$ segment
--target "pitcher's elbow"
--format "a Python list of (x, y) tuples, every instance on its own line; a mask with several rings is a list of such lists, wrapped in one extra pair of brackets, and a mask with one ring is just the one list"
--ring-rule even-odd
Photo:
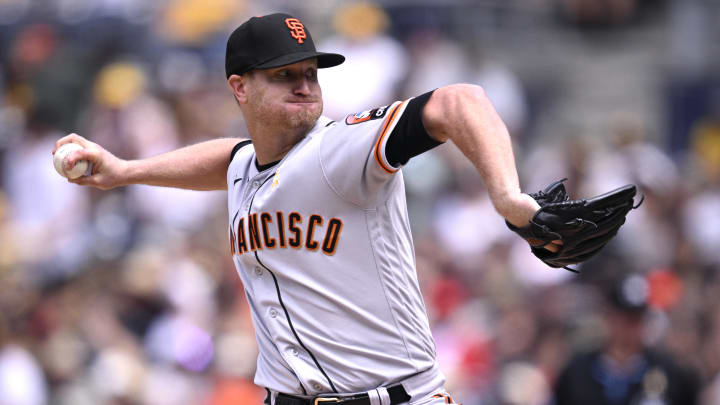
[(462, 119), (462, 114), (468, 107), (489, 102), (482, 87), (474, 84), (453, 84), (436, 89), (426, 105), (423, 114), (423, 123), (432, 136), (436, 139), (444, 142), (447, 138), (446, 134), (457, 120)]

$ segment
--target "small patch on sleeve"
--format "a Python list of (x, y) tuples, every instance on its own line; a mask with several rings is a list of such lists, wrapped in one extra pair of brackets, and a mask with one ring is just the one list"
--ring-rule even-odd
[(379, 119), (384, 117), (387, 111), (390, 106), (385, 106), (349, 115), (346, 117), (345, 122), (348, 125), (358, 124), (364, 122), (371, 120)]

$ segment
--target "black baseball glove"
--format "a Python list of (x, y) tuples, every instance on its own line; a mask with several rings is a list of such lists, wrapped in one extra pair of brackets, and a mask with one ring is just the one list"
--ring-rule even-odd
[[(635, 185), (627, 185), (589, 199), (570, 200), (563, 184), (566, 178), (548, 185), (544, 190), (529, 195), (535, 199), (541, 207), (536, 213), (528, 225), (519, 228), (506, 221), (507, 226), (529, 242), (532, 253), (548, 265), (557, 268), (561, 267), (574, 272), (578, 271), (567, 266), (586, 261), (597, 253), (615, 236), (630, 210), (639, 207), (643, 200), (634, 206)], [(562, 244), (556, 253), (543, 248), (555, 240), (561, 240)]]

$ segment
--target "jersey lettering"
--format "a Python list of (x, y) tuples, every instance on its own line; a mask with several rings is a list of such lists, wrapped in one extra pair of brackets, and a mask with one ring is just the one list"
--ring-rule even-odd
[[(298, 249), (304, 247), (310, 251), (320, 251), (326, 255), (333, 255), (337, 248), (342, 229), (342, 221), (338, 218), (331, 218), (328, 222), (320, 215), (314, 214), (310, 216), (305, 227), (303, 227), (302, 216), (296, 212), (289, 214), (286, 221), (285, 214), (279, 211), (274, 215), (278, 222), (276, 227), (269, 226), (273, 223), (273, 215), (267, 212), (255, 213), (240, 218), (235, 232), (230, 231), (231, 254), (238, 255), (266, 248), (285, 248), (289, 246)], [(327, 223), (327, 227), (324, 231), (324, 235), (317, 233), (322, 232), (323, 223)], [(286, 241), (285, 237), (286, 231), (292, 236)], [(276, 228), (277, 234), (274, 234)]]
[(281, 249), (282, 248), (286, 248), (285, 232), (284, 227), (284, 215), (281, 211), (276, 213), (277, 217), (278, 237)]
[(302, 218), (300, 214), (296, 212), (292, 212), (289, 217), (289, 230), (296, 236), (289, 238), (288, 242), (291, 247), (296, 248), (300, 248), (302, 239), (301, 231), (297, 224), (298, 223), (302, 223)]
[(231, 253), (233, 256), (236, 252), (235, 245), (235, 237), (231, 226), (229, 230), (230, 234), (230, 241)]
[(342, 221), (337, 218), (332, 218), (329, 222), (325, 237), (323, 243), (322, 251), (327, 255), (333, 255), (335, 252), (342, 228)]
[(261, 223), (262, 227), (265, 246), (268, 248), (275, 248), (276, 242), (274, 238), (271, 238), (268, 229), (268, 222), (272, 222), (272, 217), (269, 213), (263, 212), (261, 215)]
[(321, 226), (323, 221), (319, 215), (311, 215), (309, 222), (307, 231), (306, 244), (306, 249), (313, 251), (317, 250), (319, 246), (318, 242), (313, 240), (314, 226), (316, 225)]
[(237, 253), (240, 254), (246, 253), (248, 250), (245, 236), (244, 225), (244, 217), (241, 217), (238, 222), (237, 233), (237, 238), (238, 244)]
[(347, 116), (345, 121), (347, 125), (352, 125), (364, 122), (371, 120), (383, 118), (389, 106), (384, 106), (377, 108), (373, 109), (364, 111), (356, 114), (352, 114)]
[(250, 250), (253, 251), (262, 249), (260, 242), (260, 237), (258, 227), (257, 218), (257, 214), (255, 213), (248, 217), (249, 238), (250, 246)]

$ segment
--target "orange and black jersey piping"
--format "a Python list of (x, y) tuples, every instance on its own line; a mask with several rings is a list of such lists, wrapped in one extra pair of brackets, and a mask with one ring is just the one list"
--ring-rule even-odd
[(431, 137), (427, 132), (422, 122), (422, 115), (423, 109), (433, 92), (431, 91), (410, 99), (403, 114), (399, 119), (388, 139), (385, 150), (385, 155), (389, 163), (395, 167), (406, 164), (410, 158), (414, 157), (434, 148), (442, 143)]

